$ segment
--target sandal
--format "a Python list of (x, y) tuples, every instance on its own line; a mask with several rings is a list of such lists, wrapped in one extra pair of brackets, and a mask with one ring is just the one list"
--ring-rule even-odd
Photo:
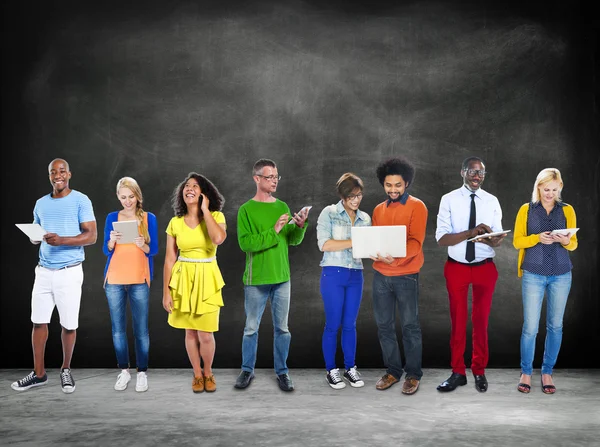
[[(531, 390), (531, 386), (528, 384), (521, 382), (520, 381), (517, 388), (519, 392), (527, 394), (528, 392), (529, 394)], [(522, 377), (525, 374), (521, 374)]]
[(544, 385), (543, 383), (543, 379), (541, 379), (542, 389), (542, 391), (546, 394), (553, 394), (556, 392), (556, 388), (555, 385)]

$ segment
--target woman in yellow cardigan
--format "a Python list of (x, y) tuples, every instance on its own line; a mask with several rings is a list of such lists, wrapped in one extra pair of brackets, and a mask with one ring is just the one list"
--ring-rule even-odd
[(554, 168), (545, 168), (538, 174), (534, 186), (531, 201), (520, 208), (516, 218), (513, 242), (515, 248), (519, 249), (518, 264), (518, 276), (522, 278), (522, 293), (524, 320), (520, 344), (521, 358), (521, 375), (518, 390), (524, 393), (530, 393), (535, 346), (544, 294), (547, 296), (546, 335), (541, 374), (542, 391), (547, 394), (553, 394), (556, 390), (552, 376), (562, 340), (563, 317), (571, 285), (571, 276), (572, 264), (569, 257), (569, 251), (575, 250), (578, 244), (576, 234), (572, 231), (561, 234), (552, 234), (553, 230), (576, 228), (576, 215), (572, 206), (561, 201), (561, 194), (563, 183), (559, 170)]

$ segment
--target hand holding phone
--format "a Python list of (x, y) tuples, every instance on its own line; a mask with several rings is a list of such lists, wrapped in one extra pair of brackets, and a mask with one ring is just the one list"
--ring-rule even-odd
[(297, 213), (292, 217), (288, 223), (289, 224), (294, 224), (294, 223), (301, 228), (303, 227), (304, 223), (308, 217), (309, 212), (312, 207), (313, 206), (305, 206)]

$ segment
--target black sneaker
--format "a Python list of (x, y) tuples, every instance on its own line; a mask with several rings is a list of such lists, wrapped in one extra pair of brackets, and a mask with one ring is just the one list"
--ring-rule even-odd
[(342, 389), (346, 387), (345, 383), (342, 379), (339, 370), (339, 368), (335, 368), (328, 371), (326, 376), (328, 384), (334, 389)]
[(294, 386), (292, 381), (288, 374), (281, 374), (277, 376), (278, 383), (281, 390), (286, 391), (292, 391), (294, 390)]
[(25, 377), (11, 384), (11, 388), (16, 391), (24, 391), (34, 387), (46, 385), (48, 383), (47, 374), (39, 378), (33, 370), (32, 372)]
[(364, 386), (364, 382), (361, 378), (359, 373), (357, 370), (356, 366), (353, 366), (353, 367), (345, 371), (344, 376), (345, 379), (349, 382), (352, 387), (362, 387)]
[(75, 382), (72, 376), (70, 368), (62, 368), (60, 375), (62, 391), (65, 393), (73, 393), (75, 390)]
[(244, 389), (248, 387), (254, 377), (254, 374), (250, 372), (242, 370), (238, 377), (237, 378), (234, 387), (238, 389)]

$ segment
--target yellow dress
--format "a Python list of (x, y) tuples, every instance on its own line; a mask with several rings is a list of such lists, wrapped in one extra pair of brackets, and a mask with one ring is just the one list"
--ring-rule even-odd
[[(221, 290), (225, 284), (216, 260), (217, 246), (211, 242), (204, 220), (196, 228), (192, 229), (186, 224), (183, 217), (173, 217), (169, 223), (166, 233), (174, 237), (179, 251), (179, 256), (171, 271), (171, 278), (169, 286), (173, 302), (173, 311), (168, 317), (168, 324), (176, 328), (198, 330), (208, 332), (218, 332), (220, 308), (224, 305)], [(214, 211), (210, 213), (218, 224), (225, 223), (225, 218), (222, 212)], [(182, 258), (193, 260), (215, 258), (208, 262), (194, 262), (181, 260)]]

